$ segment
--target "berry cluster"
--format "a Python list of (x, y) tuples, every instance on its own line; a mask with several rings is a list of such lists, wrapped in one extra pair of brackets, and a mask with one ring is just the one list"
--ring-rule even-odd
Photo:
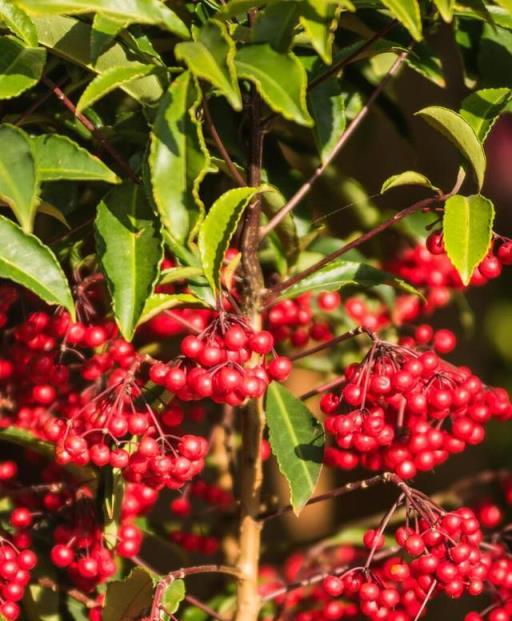
[[(418, 471), (427, 471), (444, 462), (452, 454), (461, 452), (468, 445), (479, 444), (485, 438), (484, 425), (493, 417), (504, 421), (512, 416), (512, 408), (507, 393), (502, 389), (487, 387), (465, 367), (456, 367), (440, 359), (436, 353), (376, 341), (361, 364), (352, 364), (345, 371), (345, 380), (339, 393), (326, 393), (321, 400), (321, 409), (328, 416), (325, 423), (326, 430), (335, 437), (337, 448), (333, 447), (326, 451), (326, 463), (350, 470), (360, 464), (371, 470), (392, 470), (404, 479), (413, 478)], [(437, 333), (438, 347), (444, 351), (450, 350), (452, 345), (449, 330)]]
[(17, 619), (21, 612), (18, 602), (23, 598), (26, 588), (30, 581), (30, 571), (37, 565), (37, 557), (35, 553), (28, 549), (19, 549), (11, 542), (3, 536), (0, 540), (0, 615), (7, 621), (13, 621)]

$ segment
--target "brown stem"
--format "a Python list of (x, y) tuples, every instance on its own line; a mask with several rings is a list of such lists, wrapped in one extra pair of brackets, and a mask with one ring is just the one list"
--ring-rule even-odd
[(302, 400), (306, 400), (314, 396), (316, 396), (333, 388), (345, 382), (346, 376), (342, 375), (313, 389), (303, 394), (298, 397)]
[(97, 607), (99, 605), (97, 601), (89, 597), (84, 593), (73, 587), (67, 588), (62, 588), (59, 584), (49, 577), (45, 576), (41, 576), (37, 581), (40, 586), (54, 592), (59, 592), (64, 591), (68, 596), (82, 604), (89, 609)]
[(107, 151), (123, 171), (133, 182), (138, 184), (140, 181), (136, 174), (128, 163), (124, 158), (108, 141), (101, 132), (86, 116), (81, 113), (77, 112), (75, 104), (71, 101), (58, 85), (44, 75), (42, 82), (48, 86), (54, 94), (63, 104), (92, 135), (105, 151)]
[(340, 343), (353, 338), (366, 332), (361, 326), (359, 326), (338, 336), (323, 342), (316, 346), (296, 353), (289, 356), (292, 361), (298, 360), (309, 356)]
[(260, 240), (266, 237), (292, 210), (298, 206), (303, 199), (310, 191), (314, 185), (351, 137), (367, 115), (372, 105), (386, 87), (390, 81), (396, 74), (408, 55), (408, 51), (403, 51), (396, 59), (387, 73), (372, 93), (364, 106), (354, 118), (349, 126), (339, 139), (335, 146), (322, 164), (316, 169), (312, 175), (299, 189), (288, 202), (265, 226), (261, 228), (260, 236)]

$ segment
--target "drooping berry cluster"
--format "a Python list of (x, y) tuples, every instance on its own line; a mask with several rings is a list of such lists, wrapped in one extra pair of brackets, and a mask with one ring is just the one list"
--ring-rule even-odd
[[(326, 451), (326, 463), (350, 470), (359, 464), (371, 470), (392, 470), (405, 480), (414, 477), (418, 471), (427, 471), (444, 462), (451, 454), (461, 452), (468, 445), (480, 444), (485, 436), (484, 426), (492, 417), (505, 421), (512, 416), (512, 408), (507, 393), (503, 389), (487, 387), (466, 367), (456, 367), (442, 360), (432, 351), (423, 351), (376, 341), (362, 363), (350, 365), (345, 371), (345, 380), (339, 393), (326, 393), (321, 400), (321, 409), (328, 417), (325, 423), (326, 430), (335, 437), (336, 445)], [(446, 350), (448, 343), (443, 343), (441, 348)]]

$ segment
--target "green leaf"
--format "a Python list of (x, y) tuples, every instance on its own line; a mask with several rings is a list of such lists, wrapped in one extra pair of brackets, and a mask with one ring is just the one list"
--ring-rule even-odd
[(155, 66), (138, 63), (134, 63), (126, 67), (118, 66), (110, 69), (99, 75), (90, 82), (80, 98), (76, 106), (77, 114), (81, 112), (103, 97), (123, 84), (144, 76), (155, 70)]
[[(90, 42), (92, 29), (88, 24), (72, 17), (51, 16), (51, 17), (33, 17), (36, 28), (39, 42), (52, 50), (54, 54), (68, 61), (87, 68), (96, 73), (100, 74), (115, 66), (127, 67), (134, 63), (132, 53), (126, 50), (124, 46), (116, 42), (97, 58), (91, 56)], [(120, 87), (132, 97), (143, 104), (154, 104), (160, 100), (165, 88), (157, 75), (150, 74), (146, 76), (124, 84)]]
[(460, 195), (455, 195), (448, 199), (445, 205), (443, 223), (443, 234), (446, 251), (449, 258), (461, 277), (463, 284), (467, 286), (476, 268), (488, 252), (492, 237), (492, 227), (495, 213), (492, 202), (481, 195), (474, 195), (467, 197)]
[(204, 212), (204, 205), (199, 195), (199, 185), (209, 169), (209, 157), (204, 140), (201, 126), (196, 117), (199, 93), (190, 73), (186, 72), (174, 80), (160, 104), (152, 131), (149, 161), (153, 196), (163, 223), (174, 239), (181, 243), (185, 242), (196, 224), (202, 219)]
[(168, 284), (178, 281), (183, 280), (192, 279), (203, 276), (203, 272), (201, 268), (197, 267), (174, 267), (168, 269), (161, 272), (160, 277), (158, 283), (159, 285)]
[(280, 295), (280, 299), (293, 298), (307, 291), (324, 290), (338, 290), (346, 286), (372, 287), (382, 285), (387, 285), (417, 295), (422, 295), (412, 285), (372, 266), (361, 262), (338, 259), (332, 262), (325, 267), (286, 290)]
[(177, 612), (181, 603), (185, 598), (186, 593), (185, 582), (181, 579), (175, 579), (166, 588), (162, 597), (162, 603), (165, 609), (165, 615), (167, 618)]
[(36, 47), (38, 43), (36, 30), (34, 25), (29, 16), (23, 11), (9, 0), (0, 0), (0, 20), (6, 25), (9, 30), (15, 34), (31, 47)]
[(176, 59), (184, 61), (192, 73), (198, 77), (208, 81), (224, 95), (235, 110), (241, 110), (242, 105), (240, 92), (238, 86), (234, 61), (235, 45), (228, 33), (225, 25), (221, 22), (212, 20), (200, 28), (196, 41), (180, 43), (175, 48)]
[(116, 17), (106, 16), (101, 13), (97, 13), (94, 17), (92, 25), (90, 48), (91, 57), (93, 61), (97, 60), (101, 53), (112, 44), (115, 38), (129, 23), (124, 17)]
[(208, 213), (199, 230), (198, 246), (204, 272), (210, 286), (216, 292), (220, 287), (220, 272), (223, 260), (231, 239), (235, 232), (243, 212), (259, 189), (250, 187), (243, 187), (227, 191), (219, 198), (215, 202)]
[(9, 99), (17, 96), (23, 92), (37, 84), (42, 74), (46, 59), (46, 53), (44, 49), (36, 47), (28, 47), (16, 38), (9, 36), (0, 37), (0, 99)]
[(238, 51), (235, 59), (238, 75), (253, 82), (256, 86), (261, 96), (270, 108), (287, 119), (306, 126), (311, 126), (313, 122), (308, 112), (306, 104), (306, 86), (307, 80), (305, 71), (301, 63), (293, 53), (283, 54), (277, 52), (268, 44), (255, 44), (245, 46)]
[(35, 161), (33, 146), (28, 136), (22, 130), (10, 125), (0, 125), (0, 142), (2, 146), (0, 150), (0, 199), (9, 205), (24, 230), (31, 232), (37, 203), (39, 188), (39, 181)]
[(444, 21), (450, 23), (453, 18), (453, 13), (455, 5), (455, 0), (434, 0), (434, 3), (442, 17)]
[(313, 47), (325, 63), (330, 64), (332, 61), (332, 49), (334, 38), (334, 33), (337, 23), (337, 16), (341, 10), (341, 6), (337, 6), (328, 0), (306, 0), (303, 4), (302, 14), (300, 20), (305, 32)]
[(323, 428), (302, 401), (294, 396), (283, 386), (275, 381), (269, 385), (266, 400), (266, 418), (269, 429), (269, 439), (272, 450), (277, 459), (281, 473), (286, 477), (290, 488), (291, 502), (294, 511), (297, 516), (312, 495), (318, 480), (322, 466), (324, 442), (324, 435)]
[(469, 163), (473, 169), (478, 185), (479, 189), (483, 186), (486, 164), (486, 157), (483, 147), (474, 130), (463, 117), (452, 110), (439, 106), (432, 106), (423, 109), (416, 113), (455, 145), (463, 156)]
[(512, 14), (512, 0), (495, 0), (496, 4), (500, 5), (502, 7), (507, 11)]
[(0, 277), (9, 279), (27, 288), (49, 304), (54, 304), (62, 306), (68, 310), (74, 319), (75, 311), (73, 299), (64, 273), (52, 251), (33, 235), (26, 233), (12, 221), (0, 215)]
[(108, 183), (119, 183), (121, 179), (98, 158), (66, 136), (57, 134), (45, 134), (33, 138), (34, 152), (38, 174), (41, 181), (72, 180), (81, 180), (102, 181)]
[(421, 17), (419, 5), (417, 0), (381, 0), (381, 3), (388, 8), (395, 18), (404, 25), (416, 41), (420, 41), (422, 37), (422, 30)]
[(189, 308), (198, 307), (202, 308), (209, 307), (205, 302), (194, 295), (190, 294), (175, 294), (153, 293), (146, 301), (138, 325), (143, 324), (162, 312), (178, 307), (185, 307)]
[(122, 18), (131, 23), (137, 23), (163, 26), (178, 37), (187, 38), (189, 34), (187, 27), (175, 13), (158, 0), (15, 0), (17, 4), (31, 14), (36, 15), (53, 15), (91, 13), (99, 12), (106, 16)]
[(131, 340), (136, 326), (143, 312), (146, 300), (152, 294), (159, 272), (159, 265), (163, 255), (163, 248), (158, 223), (141, 186), (127, 183), (110, 191), (99, 205), (95, 222), (98, 254), (112, 298), (115, 318), (124, 339)]
[(251, 39), (252, 43), (268, 43), (278, 52), (287, 52), (290, 48), (292, 42), (294, 31), (299, 19), (299, 13), (300, 5), (296, 2), (292, 2), (286, 0), (269, 5), (259, 16), (251, 30)]
[(333, 78), (325, 81), (321, 83), (310, 92), (308, 97), (310, 110), (315, 123), (313, 130), (316, 145), (322, 162), (326, 161), (344, 131), (346, 126), (345, 105), (345, 98), (339, 81)]
[(383, 184), (380, 190), (381, 194), (393, 188), (394, 188), (406, 185), (418, 185), (432, 190), (439, 191), (437, 187), (433, 185), (427, 177), (422, 174), (415, 171), (406, 171), (389, 177)]
[(114, 549), (118, 541), (118, 534), (121, 517), (122, 506), (125, 488), (125, 481), (121, 470), (116, 468), (102, 470), (102, 475), (105, 481), (104, 498), (104, 517), (103, 532), (105, 541), (109, 549)]
[(512, 89), (508, 88), (496, 88), (494, 89), (481, 89), (471, 94), (463, 100), (460, 111), (462, 118), (472, 127), (480, 141), (485, 142), (493, 126), (499, 117), (505, 110), (512, 97)]
[(104, 608), (102, 612), (103, 616), (103, 621), (126, 621), (138, 619), (143, 615), (144, 611), (151, 606), (153, 591), (153, 582), (149, 573), (144, 569), (140, 567), (135, 567), (126, 579), (119, 581), (112, 581), (107, 584)]

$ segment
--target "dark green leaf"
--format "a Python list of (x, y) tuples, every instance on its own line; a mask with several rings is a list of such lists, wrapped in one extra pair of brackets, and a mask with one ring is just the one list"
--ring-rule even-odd
[(469, 163), (473, 169), (479, 188), (483, 186), (486, 164), (486, 156), (482, 145), (474, 130), (463, 117), (452, 110), (439, 106), (432, 106), (423, 109), (416, 113), (443, 135), (456, 146), (462, 155)]
[(180, 243), (185, 242), (193, 228), (203, 218), (204, 206), (199, 195), (199, 185), (209, 169), (209, 156), (205, 145), (201, 127), (196, 117), (199, 94), (190, 72), (186, 72), (174, 80), (161, 102), (153, 128), (149, 161), (153, 196), (163, 223), (173, 237)]
[(329, 79), (315, 87), (309, 94), (309, 104), (311, 113), (315, 123), (313, 130), (316, 144), (322, 162), (326, 161), (345, 129), (346, 123), (344, 97), (339, 81), (335, 79)]
[(120, 181), (116, 174), (112, 171), (98, 158), (64, 135), (52, 134), (45, 134), (33, 138), (33, 142), (38, 175), (41, 181), (54, 181), (63, 179), (70, 180), (89, 180), (102, 181), (108, 183), (119, 183)]
[(408, 185), (416, 185), (437, 191), (440, 190), (434, 186), (427, 177), (415, 171), (405, 171), (403, 172), (389, 177), (383, 184), (381, 188), (381, 194), (393, 188)]
[(332, 262), (325, 267), (281, 293), (280, 298), (293, 298), (302, 293), (310, 291), (337, 290), (346, 286), (374, 287), (380, 285), (387, 285), (413, 294), (420, 295), (418, 291), (408, 283), (370, 265), (354, 261), (346, 261), (339, 259)]
[(39, 182), (32, 143), (26, 134), (22, 130), (10, 125), (0, 125), (0, 142), (2, 146), (0, 150), (0, 199), (9, 205), (24, 230), (28, 232), (32, 230), (39, 190)]
[(468, 285), (474, 271), (488, 252), (492, 237), (492, 227), (494, 219), (494, 208), (492, 202), (481, 195), (464, 196), (456, 195), (446, 200), (443, 222), (443, 234), (446, 251), (450, 260), (459, 273), (464, 285)]
[(106, 16), (126, 19), (128, 22), (162, 26), (183, 39), (189, 36), (188, 29), (179, 17), (170, 9), (158, 0), (17, 0), (18, 4), (28, 12), (35, 15), (51, 15), (93, 13), (100, 12)]
[(0, 19), (7, 27), (11, 31), (24, 41), (28, 45), (32, 47), (36, 47), (38, 43), (35, 27), (28, 15), (24, 12), (10, 0), (0, 0)]
[(28, 47), (16, 38), (9, 36), (0, 37), (0, 99), (9, 99), (17, 96), (23, 92), (37, 84), (42, 74), (46, 59), (46, 53), (44, 49), (35, 47)]
[(494, 124), (500, 116), (505, 110), (512, 97), (512, 89), (508, 88), (497, 88), (495, 89), (482, 89), (475, 92), (470, 95), (463, 100), (460, 111), (460, 115), (473, 129), (480, 141), (484, 142), (488, 136)]
[(298, 23), (300, 5), (296, 2), (291, 2), (286, 0), (269, 5), (260, 15), (251, 31), (251, 41), (254, 43), (269, 43), (277, 52), (287, 52), (291, 46), (294, 30)]
[(243, 212), (256, 193), (261, 190), (257, 188), (245, 187), (227, 191), (214, 203), (200, 227), (198, 241), (198, 246), (204, 272), (210, 286), (216, 292), (220, 287), (220, 272), (225, 253), (228, 249), (231, 238), (235, 232)]
[(152, 601), (153, 589), (153, 582), (149, 573), (144, 569), (136, 566), (125, 580), (109, 582), (107, 586), (102, 621), (134, 621), (142, 617), (144, 612), (150, 607)]
[(283, 386), (276, 382), (272, 382), (269, 386), (266, 399), (266, 418), (269, 429), (269, 439), (272, 450), (277, 459), (281, 473), (286, 477), (290, 488), (291, 503), (295, 514), (299, 514), (313, 493), (319, 477), (322, 466), (324, 442), (324, 433), (322, 427), (302, 401), (294, 396)]
[(160, 235), (158, 223), (141, 187), (128, 183), (111, 191), (98, 206), (96, 222), (96, 232), (98, 253), (112, 298), (115, 318), (121, 332), (127, 340), (131, 340), (136, 326), (143, 312), (146, 300), (152, 294), (159, 272), (159, 265), (163, 255), (162, 241)]
[(93, 62), (100, 56), (100, 54), (112, 44), (115, 38), (130, 22), (123, 17), (116, 17), (106, 16), (101, 13), (97, 13), (94, 17), (92, 25), (90, 49), (91, 55)]
[(238, 51), (235, 59), (238, 75), (253, 82), (267, 105), (287, 119), (306, 126), (312, 126), (312, 120), (308, 112), (306, 104), (306, 74), (304, 68), (293, 53), (284, 54), (278, 53), (268, 44), (254, 44), (245, 46)]
[(178, 307), (205, 307), (209, 306), (193, 294), (174, 294), (154, 293), (147, 299), (141, 316), (139, 320), (139, 325), (143, 324), (162, 312)]
[(206, 80), (219, 90), (228, 100), (235, 110), (240, 110), (242, 106), (240, 93), (237, 81), (234, 61), (235, 51), (235, 44), (229, 35), (226, 26), (221, 22), (211, 21), (201, 28), (195, 41), (181, 43), (176, 46), (175, 51), (176, 58), (185, 62), (192, 73), (198, 77)]
[(422, 40), (422, 29), (420, 8), (417, 0), (381, 0), (381, 3), (388, 8), (393, 15), (404, 25), (416, 41)]
[(155, 69), (155, 65), (149, 65), (138, 63), (134, 63), (126, 67), (119, 66), (110, 68), (92, 80), (83, 93), (76, 106), (77, 112), (80, 113), (97, 101), (112, 91), (124, 84), (147, 75)]

